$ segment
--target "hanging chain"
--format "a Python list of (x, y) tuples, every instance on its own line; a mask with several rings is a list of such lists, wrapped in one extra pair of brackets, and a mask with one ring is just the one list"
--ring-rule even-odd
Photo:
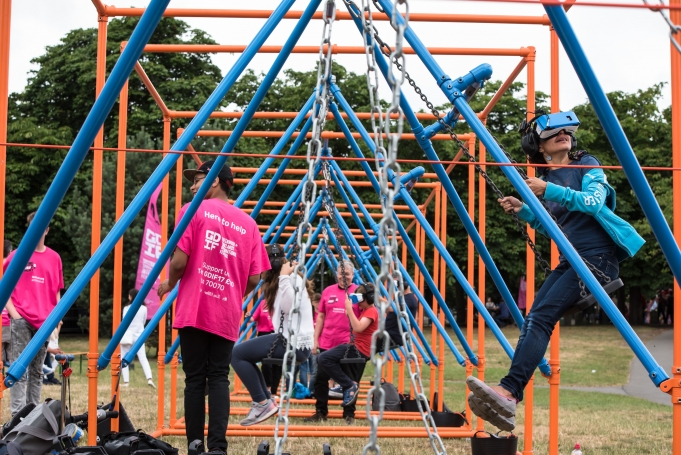
[[(327, 0), (323, 12), (323, 24), (322, 39), (320, 44), (318, 70), (314, 104), (311, 113), (313, 117), (312, 132), (312, 137), (308, 144), (307, 155), (308, 170), (307, 175), (306, 190), (302, 193), (299, 222), (297, 229), (296, 244), (299, 260), (293, 271), (294, 302), (289, 313), (289, 324), (286, 349), (283, 359), (282, 369), (288, 389), (282, 396), (278, 413), (274, 427), (275, 455), (282, 455), (283, 447), (288, 435), (290, 405), (294, 388), (296, 359), (297, 339), (301, 324), (300, 308), (305, 290), (306, 264), (306, 254), (311, 245), (312, 236), (308, 235), (304, 241), (304, 233), (306, 229), (311, 233), (310, 212), (317, 196), (317, 190), (314, 173), (322, 151), (321, 134), (325, 125), (330, 99), (330, 84), (332, 60), (332, 48), (331, 41), (333, 24), (335, 20), (336, 10), (335, 0)], [(282, 436), (278, 435), (283, 424)], [(303, 281), (299, 280), (297, 276), (303, 276)]]
[[(663, 10), (665, 9), (657, 8), (653, 5), (647, 0), (643, 0), (644, 3), (649, 6), (649, 9), (654, 12), (659, 12), (669, 27), (670, 31), (669, 36), (671, 42), (675, 47), (680, 54), (681, 52), (681, 45), (674, 36), (681, 31), (681, 26), (674, 24), (667, 13)], [(662, 6), (666, 6), (663, 0), (659, 0), (659, 2)]]
[[(401, 277), (396, 283), (392, 278), (393, 272), (399, 269), (397, 255), (398, 251), (396, 222), (393, 216), (396, 188), (390, 186), (391, 176), (400, 176), (400, 167), (397, 161), (398, 144), (403, 130), (403, 119), (400, 103), (401, 87), (405, 79), (403, 43), (409, 16), (409, 5), (407, 0), (394, 0), (391, 25), (396, 31), (395, 49), (389, 59), (400, 62), (396, 74), (391, 64), (388, 79), (393, 90), (390, 108), (383, 117), (378, 96), (378, 81), (374, 45), (377, 33), (373, 24), (370, 5), (364, 0), (362, 4), (364, 45), (367, 62), (367, 85), (370, 92), (372, 129), (375, 146), (375, 161), (381, 193), (382, 216), (379, 226), (379, 248), (382, 254), (380, 270), (375, 282), (375, 288), (380, 289), (383, 284), (387, 285), (387, 300), (376, 301), (379, 312), (378, 327), (372, 338), (371, 360), (374, 365), (374, 384), (367, 394), (367, 419), (370, 424), (370, 438), (363, 450), (363, 454), (380, 454), (381, 450), (378, 444), (378, 427), (385, 411), (385, 393), (381, 385), (381, 375), (384, 364), (388, 363), (390, 339), (385, 329), (385, 322), (388, 306), (394, 302), (398, 307), (401, 318), (407, 322), (407, 330), (398, 324), (405, 348), (412, 390), (417, 400), (418, 407), (432, 447), (436, 454), (446, 454), (446, 450), (438, 434), (424, 390), (417, 358), (408, 335), (411, 330), (404, 300), (404, 286)], [(378, 402), (378, 415), (372, 415), (369, 408), (371, 402)], [(395, 131), (391, 130), (390, 114), (397, 114)], [(384, 345), (383, 353), (377, 352), (377, 345)], [(384, 145), (384, 135), (388, 145), (387, 151)], [(405, 19), (399, 23), (402, 15)]]
[(284, 323), (285, 315), (284, 311), (280, 311), (280, 325), (278, 329), (276, 337), (268, 353), (267, 358), (269, 359), (273, 358), (274, 354), (277, 344), (281, 341), (285, 348), (287, 344), (285, 336), (283, 334), (283, 327)]

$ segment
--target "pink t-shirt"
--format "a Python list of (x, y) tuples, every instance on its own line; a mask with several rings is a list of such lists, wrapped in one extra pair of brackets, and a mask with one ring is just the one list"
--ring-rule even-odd
[(260, 303), (252, 317), (253, 320), (256, 324), (256, 328), (257, 332), (263, 332), (265, 333), (274, 331), (274, 327), (272, 322), (268, 308), (264, 301)]
[[(270, 269), (267, 253), (255, 221), (239, 209), (219, 199), (209, 199), (202, 202), (197, 212), (190, 222), (177, 247), (189, 256), (185, 271), (180, 283), (178, 295), (174, 328), (194, 327), (233, 341), (237, 340), (242, 311), (242, 301), (250, 276), (257, 275)], [(179, 219), (186, 211), (188, 203), (182, 210)]]
[[(42, 325), (49, 314), (57, 304), (57, 294), (64, 286), (61, 257), (53, 250), (47, 247), (44, 252), (34, 252), (11, 295), (11, 299), (18, 313), (36, 329)], [(14, 250), (3, 263), (3, 270), (7, 269), (14, 256)]]
[[(8, 311), (6, 308), (3, 308), (2, 313), (2, 327), (6, 327), (10, 326), (10, 319)], [(3, 260), (3, 268), (7, 262), (8, 257)]]
[[(348, 318), (345, 313), (345, 308), (346, 292), (336, 284), (325, 288), (322, 293), (318, 309), (318, 313), (322, 313), (325, 315), (323, 327), (318, 342), (321, 349), (327, 350), (349, 342), (350, 334), (350, 323)], [(358, 285), (352, 284), (349, 288), (349, 293), (353, 293)], [(356, 305), (353, 308), (358, 315), (358, 309)]]

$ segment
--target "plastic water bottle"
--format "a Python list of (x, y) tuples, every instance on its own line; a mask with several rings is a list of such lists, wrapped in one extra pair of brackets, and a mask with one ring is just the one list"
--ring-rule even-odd
[(572, 455), (583, 455), (583, 452), (581, 451), (581, 447), (579, 443), (577, 443), (576, 445), (575, 443), (574, 449), (571, 454)]

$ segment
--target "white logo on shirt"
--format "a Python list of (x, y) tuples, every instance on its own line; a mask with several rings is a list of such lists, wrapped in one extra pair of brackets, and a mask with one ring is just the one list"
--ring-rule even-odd
[(222, 237), (221, 236), (218, 232), (214, 232), (210, 230), (206, 230), (205, 241), (206, 242), (204, 247), (208, 250), (213, 250), (220, 242)]

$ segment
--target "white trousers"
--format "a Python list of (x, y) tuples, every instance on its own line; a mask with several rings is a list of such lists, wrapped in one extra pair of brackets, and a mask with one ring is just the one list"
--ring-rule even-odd
[[(147, 359), (145, 349), (145, 345), (143, 344), (137, 353), (137, 356), (146, 378), (148, 380), (152, 378), (152, 374), (151, 370), (150, 365)], [(121, 359), (129, 352), (133, 345), (122, 344), (120, 345), (121, 351)], [(122, 368), (123, 383), (129, 383), (129, 367)]]

